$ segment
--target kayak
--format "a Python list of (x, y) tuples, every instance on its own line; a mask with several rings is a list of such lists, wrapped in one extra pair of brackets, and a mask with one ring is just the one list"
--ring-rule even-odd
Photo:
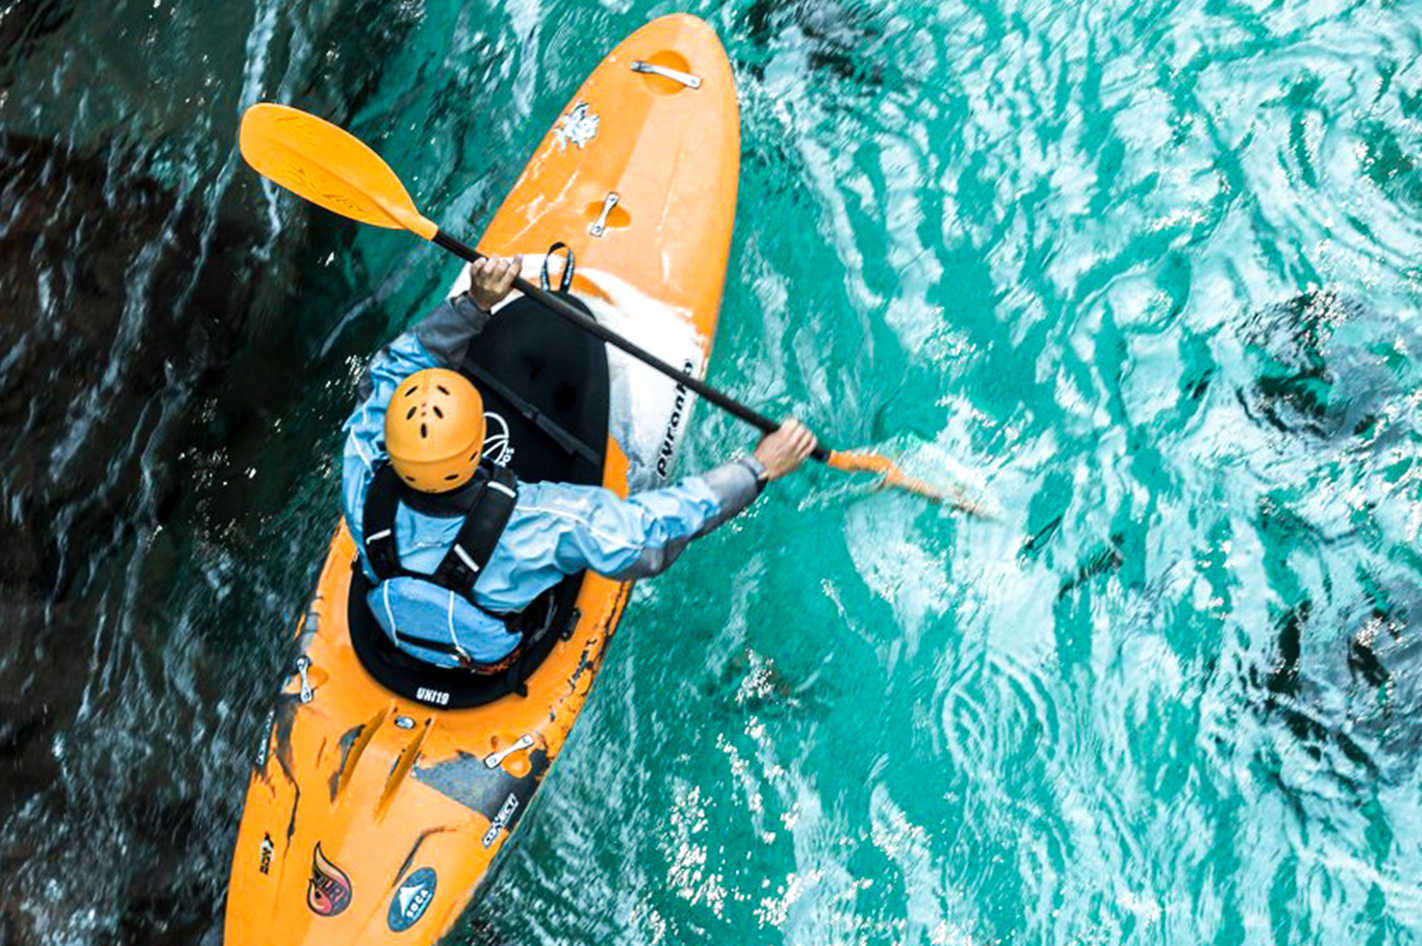
[[(628, 600), (630, 585), (588, 573), (571, 576), (529, 606), (519, 619), (524, 639), (509, 667), (481, 675), (417, 663), (389, 645), (365, 605), (366, 581), (344, 522), (337, 528), (311, 602), (293, 637), (290, 662), (257, 748), (232, 862), (224, 937), (230, 945), (432, 943), (451, 931), (525, 814), (583, 708)], [(692, 16), (674, 15), (652, 21), (618, 45), (586, 80), (540, 144), (478, 245), (485, 254), (520, 255), (567, 299), (631, 340), (700, 377), (710, 356), (729, 255), (739, 170), (739, 118), (730, 63), (711, 28)], [(509, 299), (475, 340), (462, 369), (484, 394), (489, 433), (484, 456), (509, 466), (522, 480), (596, 483), (624, 495), (668, 479), (692, 402), (685, 389), (574, 328), (529, 298)]]

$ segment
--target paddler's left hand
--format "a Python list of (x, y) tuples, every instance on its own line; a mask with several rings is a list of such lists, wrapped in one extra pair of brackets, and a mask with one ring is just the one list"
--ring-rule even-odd
[(765, 479), (772, 482), (796, 470), (813, 452), (817, 444), (817, 438), (799, 421), (790, 419), (783, 422), (781, 427), (771, 434), (765, 436), (755, 450), (754, 455), (765, 469)]
[(469, 296), (479, 308), (487, 312), (507, 296), (522, 268), (523, 257), (520, 255), (510, 258), (491, 256), (480, 259), (470, 264), (471, 284), (469, 291)]

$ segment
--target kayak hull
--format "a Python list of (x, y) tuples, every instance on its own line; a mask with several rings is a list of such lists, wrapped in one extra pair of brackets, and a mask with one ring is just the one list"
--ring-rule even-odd
[[(453, 927), (522, 817), (583, 708), (628, 599), (630, 585), (587, 574), (577, 594), (577, 618), (515, 692), (481, 706), (453, 710), (437, 688), (400, 695), (373, 679), (350, 642), (349, 609), (356, 549), (343, 522), (335, 533), (310, 606), (297, 628), (292, 672), (284, 681), (257, 751), (233, 858), (224, 936), (230, 945), (433, 943)], [(654, 20), (620, 44), (584, 83), (536, 152), (479, 243), (484, 253), (521, 254), (538, 263), (554, 241), (570, 245), (578, 263), (572, 290), (591, 305), (595, 316), (660, 354), (701, 373), (710, 354), (730, 245), (739, 162), (739, 122), (730, 65), (712, 30), (696, 18), (677, 15)], [(686, 393), (637, 365), (613, 364), (614, 392), (602, 484), (621, 494), (665, 479), (690, 407)], [(698, 89), (656, 72), (633, 71), (639, 61), (698, 77)]]

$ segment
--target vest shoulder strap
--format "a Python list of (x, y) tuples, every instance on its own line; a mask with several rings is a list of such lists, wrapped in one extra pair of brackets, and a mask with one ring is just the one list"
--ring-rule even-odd
[(488, 475), (472, 505), (454, 542), (431, 578), (435, 583), (460, 593), (473, 603), (473, 585), (491, 557), (516, 505), (518, 493), (517, 481), (512, 471), (503, 466), (485, 464)]
[(390, 464), (384, 463), (378, 467), (367, 493), (362, 512), (362, 526), (365, 556), (379, 580), (384, 581), (406, 573), (400, 564), (395, 532), (395, 518), (403, 486)]
[(474, 604), (473, 586), (492, 555), (514, 509), (518, 494), (517, 479), (506, 467), (482, 464), (477, 477), (480, 482), (468, 512), (452, 545), (433, 574), (414, 573), (401, 565), (396, 541), (395, 520), (400, 501), (407, 488), (386, 462), (377, 469), (364, 503), (362, 524), (366, 558), (380, 583), (404, 575), (431, 582), (459, 594)]

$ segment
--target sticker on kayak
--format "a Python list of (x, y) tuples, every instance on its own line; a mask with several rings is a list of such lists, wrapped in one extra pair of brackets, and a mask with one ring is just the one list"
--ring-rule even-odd
[(519, 807), (519, 799), (513, 794), (509, 794), (482, 839), (483, 848), (489, 848), (498, 837), (501, 832), (510, 827), (510, 823)]
[(499, 466), (507, 466), (512, 459), (515, 452), (510, 443), (510, 433), (508, 424), (502, 416), (493, 412), (485, 412), (486, 432), (482, 457)]
[[(686, 410), (689, 394), (685, 384), (678, 383), (675, 390), (676, 394), (673, 407), (656, 461), (656, 469), (659, 476), (664, 480), (668, 478), (670, 470), (670, 464), (674, 456)], [(696, 367), (694, 362), (687, 360), (683, 366), (683, 373), (693, 375)]]
[(410, 928), (423, 916), (432, 900), (437, 886), (437, 877), (433, 868), (423, 867), (413, 873), (402, 883), (393, 896), (387, 918), (389, 928), (394, 932), (402, 932)]
[(274, 852), (274, 843), (269, 833), (264, 832), (264, 837), (260, 847), (259, 871), (264, 875), (269, 875), (271, 863)]
[(589, 105), (585, 102), (579, 102), (567, 115), (563, 116), (553, 133), (560, 145), (562, 150), (566, 150), (568, 143), (571, 142), (581, 149), (596, 136), (599, 124), (599, 117), (591, 113)]
[(330, 917), (340, 914), (348, 907), (352, 897), (351, 883), (347, 875), (340, 868), (325, 857), (318, 842), (313, 852), (312, 873), (308, 888), (308, 907), (318, 915)]
[(446, 691), (442, 691), (424, 687), (418, 687), (416, 695), (416, 699), (425, 703), (442, 706), (448, 705), (450, 694)]

